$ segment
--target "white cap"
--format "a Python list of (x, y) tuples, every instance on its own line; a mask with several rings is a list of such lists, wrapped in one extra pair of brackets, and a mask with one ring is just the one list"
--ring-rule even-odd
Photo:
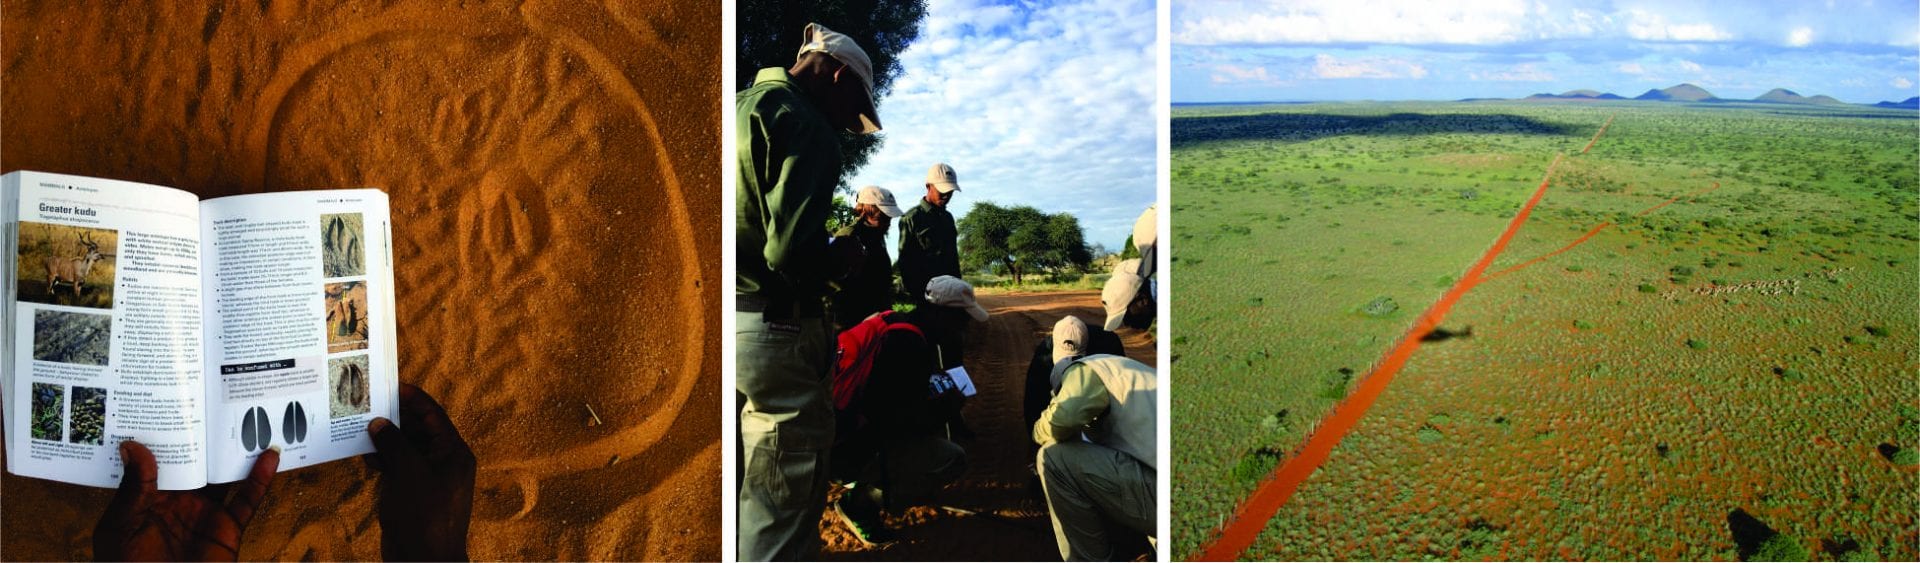
[(900, 217), (904, 212), (898, 206), (892, 193), (888, 190), (875, 186), (869, 185), (859, 188), (856, 195), (856, 205), (873, 205), (877, 207), (889, 217), (896, 218)]
[(1137, 274), (1142, 260), (1136, 259), (1129, 259), (1118, 264), (1113, 273), (1104, 286), (1102, 292), (1102, 299), (1107, 315), (1104, 328), (1109, 331), (1117, 330), (1122, 324), (1122, 319), (1143, 285), (1144, 278)]
[(1150, 205), (1137, 219), (1132, 232), (1132, 237), (1135, 247), (1144, 255), (1147, 248), (1155, 244), (1157, 237), (1157, 213), (1154, 205)]
[(935, 187), (940, 193), (947, 193), (959, 190), (956, 174), (952, 167), (944, 163), (936, 163), (930, 169), (927, 175), (926, 183)]
[(933, 277), (928, 283), (925, 296), (927, 301), (933, 305), (965, 309), (976, 321), (985, 322), (989, 313), (975, 301), (974, 287), (960, 279), (949, 275)]
[(824, 52), (851, 68), (862, 81), (868, 97), (868, 111), (860, 115), (864, 130), (858, 132), (865, 134), (879, 131), (881, 127), (876, 114), (877, 100), (874, 99), (874, 86), (872, 64), (868, 56), (851, 37), (831, 30), (817, 23), (809, 23), (803, 32), (804, 44), (796, 55), (796, 59), (810, 52)]
[(1052, 352), (1052, 361), (1057, 364), (1066, 359), (1083, 354), (1087, 348), (1089, 336), (1086, 324), (1080, 319), (1072, 315), (1068, 315), (1055, 323), (1051, 337), (1053, 345)]

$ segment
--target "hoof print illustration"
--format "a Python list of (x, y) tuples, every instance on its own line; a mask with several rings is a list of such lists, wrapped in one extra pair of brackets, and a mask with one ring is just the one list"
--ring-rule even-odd
[(263, 407), (253, 407), (247, 411), (242, 420), (241, 437), (243, 447), (248, 451), (263, 451), (270, 447), (272, 438), (271, 419)]
[(282, 421), (282, 434), (285, 442), (289, 444), (303, 443), (307, 432), (307, 416), (303, 406), (298, 402), (290, 402), (285, 409)]

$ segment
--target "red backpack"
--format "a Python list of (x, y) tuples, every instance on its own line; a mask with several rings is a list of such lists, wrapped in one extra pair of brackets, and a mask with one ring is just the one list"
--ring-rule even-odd
[(838, 334), (836, 361), (832, 374), (832, 389), (833, 401), (836, 411), (845, 411), (858, 397), (870, 377), (881, 343), (888, 334), (898, 331), (906, 331), (924, 339), (925, 335), (918, 327), (901, 319), (904, 315), (891, 311), (882, 311), (868, 317), (858, 324)]

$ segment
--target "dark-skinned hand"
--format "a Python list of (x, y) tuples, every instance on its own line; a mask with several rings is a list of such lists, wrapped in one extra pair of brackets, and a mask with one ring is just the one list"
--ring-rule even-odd
[(247, 477), (236, 484), (210, 486), (194, 491), (161, 491), (157, 489), (158, 468), (154, 454), (145, 446), (133, 441), (121, 442), (120, 451), (125, 468), (120, 487), (96, 527), (94, 535), (94, 553), (97, 560), (126, 561), (235, 561), (242, 534), (265, 496), (278, 467), (280, 455), (277, 450), (269, 450), (259, 455)]
[(384, 418), (375, 418), (367, 428), (377, 451), (365, 457), (370, 465), (382, 474), (377, 505), (378, 517), (382, 530), (382, 555), (388, 561), (467, 561), (466, 540), (472, 508), (476, 465), (475, 457), (439, 404), (420, 388), (402, 383), (399, 389), (399, 427)]

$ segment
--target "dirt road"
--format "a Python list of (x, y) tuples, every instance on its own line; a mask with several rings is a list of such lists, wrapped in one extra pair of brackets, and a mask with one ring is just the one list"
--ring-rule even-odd
[[(1074, 314), (1093, 325), (1105, 321), (1097, 291), (981, 295), (979, 301), (992, 313), (987, 323), (975, 324), (966, 339), (966, 364), (980, 391), (964, 409), (965, 419), (977, 436), (967, 447), (968, 473), (935, 499), (939, 504), (976, 512), (973, 516), (924, 506), (888, 519), (901, 541), (879, 549), (867, 549), (828, 514), (820, 524), (825, 543), (822, 558), (833, 560), (925, 560), (930, 561), (1057, 560), (1058, 556), (1043, 501), (1028, 491), (1031, 448), (1021, 409), (1025, 372), (1036, 342), (1051, 331), (1052, 325), (1064, 315)], [(1120, 331), (1130, 358), (1155, 365), (1156, 347), (1148, 333), (1126, 329)]]

